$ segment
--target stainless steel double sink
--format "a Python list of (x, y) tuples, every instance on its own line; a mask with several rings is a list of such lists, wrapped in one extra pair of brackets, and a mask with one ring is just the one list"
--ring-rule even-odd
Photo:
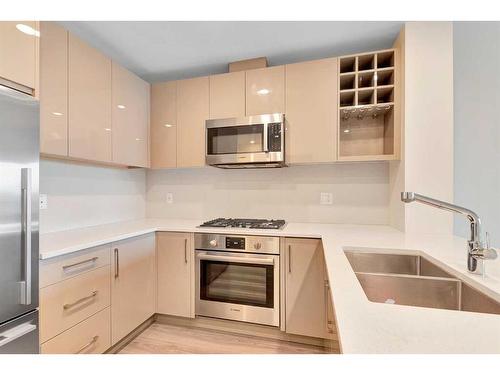
[(374, 302), (425, 307), (495, 314), (500, 314), (500, 302), (486, 295), (468, 284), (461, 279), (454, 276), (422, 256), (418, 255), (402, 254), (379, 253), (345, 250), (345, 254), (363, 289), (368, 299)]

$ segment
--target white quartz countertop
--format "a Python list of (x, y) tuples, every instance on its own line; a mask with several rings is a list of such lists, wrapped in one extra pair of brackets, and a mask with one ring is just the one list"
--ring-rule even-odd
[(156, 231), (227, 233), (273, 235), (288, 237), (322, 238), (337, 323), (337, 329), (343, 353), (500, 353), (500, 315), (486, 314), (374, 303), (367, 299), (344, 253), (345, 249), (421, 253), (450, 273), (454, 274), (493, 298), (500, 300), (500, 259), (487, 262), (486, 277), (466, 273), (466, 239), (453, 236), (410, 234), (401, 232), (388, 226), (370, 225), (348, 225), (301, 223), (288, 223), (283, 230), (261, 230), (198, 228), (200, 220), (179, 220), (146, 219), (44, 234), (40, 235), (40, 259), (46, 259)]

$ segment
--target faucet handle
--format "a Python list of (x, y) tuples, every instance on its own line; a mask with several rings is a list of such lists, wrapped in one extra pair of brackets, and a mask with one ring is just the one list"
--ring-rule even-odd
[(485, 235), (486, 239), (486, 248), (489, 249), (490, 249), (490, 239), (489, 232), (486, 231)]

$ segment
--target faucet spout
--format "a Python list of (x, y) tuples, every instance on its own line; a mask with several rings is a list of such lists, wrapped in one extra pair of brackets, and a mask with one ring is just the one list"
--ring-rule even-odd
[(481, 222), (479, 216), (473, 211), (463, 207), (429, 197), (412, 192), (401, 192), (401, 200), (406, 203), (417, 202), (437, 208), (461, 214), (467, 217), (470, 223), (470, 236), (468, 242), (468, 270), (471, 272), (476, 272), (477, 266), (477, 260), (478, 256), (475, 255), (475, 250), (484, 249), (480, 239), (481, 227)]

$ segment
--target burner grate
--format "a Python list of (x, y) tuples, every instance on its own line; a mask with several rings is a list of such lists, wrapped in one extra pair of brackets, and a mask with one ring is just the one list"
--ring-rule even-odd
[(263, 229), (281, 229), (285, 224), (285, 220), (278, 220), (258, 219), (226, 218), (218, 218), (203, 223), (199, 227), (218, 227), (225, 228), (229, 227), (236, 228)]

